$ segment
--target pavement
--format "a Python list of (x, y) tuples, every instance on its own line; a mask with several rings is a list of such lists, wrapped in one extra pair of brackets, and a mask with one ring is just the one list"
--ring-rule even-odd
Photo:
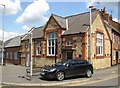
[(32, 81), (31, 79), (30, 81), (28, 76), (26, 76), (26, 71), (27, 67), (16, 65), (6, 64), (8, 65), (2, 66), (0, 66), (1, 67), (2, 67), (2, 80), (1, 84), (3, 85), (7, 85), (22, 86), (65, 86), (71, 84), (69, 85), (74, 84), (72, 85), (79, 83), (84, 84), (89, 82), (96, 81), (104, 80), (108, 78), (114, 77), (115, 76), (119, 76), (118, 74), (120, 70), (118, 70), (119, 66), (120, 65), (113, 66), (109, 68), (99, 70), (95, 70), (93, 76), (90, 78), (83, 77), (75, 78), (69, 78), (62, 81), (50, 80), (42, 80), (39, 74), (41, 73), (34, 74), (33, 78), (32, 76)]

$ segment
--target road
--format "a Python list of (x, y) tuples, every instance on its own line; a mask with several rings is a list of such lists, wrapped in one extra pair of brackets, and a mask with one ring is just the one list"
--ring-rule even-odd
[[(119, 75), (115, 75), (110, 77), (107, 77), (102, 79), (98, 79), (84, 83), (77, 83), (73, 85), (74, 84), (65, 85), (68, 86), (110, 86), (117, 87), (119, 85), (120, 87), (119, 81), (120, 77), (120, 73)], [(118, 79), (118, 77), (119, 77), (119, 78)]]
[[(49, 88), (84, 88), (82, 87), (87, 88), (91, 87), (94, 88), (100, 87), (104, 88), (120, 88), (120, 87), (118, 87), (119, 83), (118, 85), (118, 76), (120, 79), (120, 75), (116, 75), (114, 76), (100, 80), (97, 80), (84, 83), (80, 84), (81, 83), (74, 84), (74, 87), (72, 84), (61, 86), (63, 85), (59, 86), (50, 86)], [(47, 88), (49, 87), (47, 86), (46, 86), (42, 87), (44, 86), (38, 87), (33, 87), (35, 86), (29, 87), (25, 87), (11, 86), (4, 86), (1, 88)]]
[[(21, 66), (8, 65), (4, 66), (3, 65), (2, 72), (2, 83), (6, 85), (13, 85), (15, 86), (6, 87), (8, 86), (1, 87), (4, 88), (47, 88), (49, 87), (32, 87), (34, 86), (53, 86), (51, 87), (48, 88), (55, 88), (57, 87), (52, 87), (55, 86), (60, 86), (58, 87), (57, 88), (76, 88), (76, 86), (116, 86), (118, 85), (118, 78), (117, 76), (119, 72), (118, 71), (118, 66), (115, 66), (108, 68), (100, 70), (96, 70), (94, 74), (93, 73), (93, 77), (89, 78), (84, 77), (76, 78), (72, 78), (61, 81), (60, 82), (55, 80), (44, 80), (40, 79), (40, 75), (36, 76), (33, 76), (32, 80), (30, 81), (26, 79), (26, 67)], [(31, 87), (16, 87), (18, 86), (33, 86)], [(97, 87), (93, 87), (95, 88)]]

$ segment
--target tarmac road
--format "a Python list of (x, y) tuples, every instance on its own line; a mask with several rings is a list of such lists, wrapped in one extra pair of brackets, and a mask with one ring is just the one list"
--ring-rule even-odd
[[(51, 80), (43, 80), (39, 79), (40, 77), (40, 75), (33, 76), (31, 81), (30, 81), (25, 78), (26, 76), (26, 70), (27, 68), (22, 66), (8, 65), (4, 66), (3, 65), (2, 71), (3, 69), (2, 75), (3, 73), (2, 78), (2, 84), (6, 85), (3, 88), (8, 86), (9, 85), (13, 86), (10, 88), (14, 88), (14, 86), (26, 86), (25, 88), (27, 88), (27, 86), (31, 86), (33, 86), (28, 88), (35, 88), (33, 87), (35, 86), (47, 86), (48, 87), (45, 87), (46, 88), (48, 88), (49, 85), (50, 87), (51, 86), (53, 87), (51, 88), (55, 88), (53, 86), (58, 86), (60, 86), (56, 88), (58, 88), (62, 86), (62, 88), (67, 88), (67, 84), (68, 85), (72, 84), (72, 86), (76, 86), (75, 84), (80, 83), (78, 82), (82, 83), (86, 83), (94, 81), (98, 81), (105, 78), (105, 77), (109, 77), (107, 78), (114, 76), (118, 74), (118, 66), (114, 66), (106, 69), (99, 70), (95, 70), (95, 72), (93, 76), (94, 77), (88, 78), (82, 77), (76, 78), (72, 78), (61, 81)], [(99, 82), (97, 86), (102, 86), (103, 84), (100, 85)], [(113, 81), (112, 83), (116, 85)], [(117, 79), (113, 79), (114, 81)], [(41, 88), (45, 88), (44, 87), (43, 87)], [(21, 88), (23, 87), (19, 87)], [(70, 87), (72, 88), (74, 87)], [(91, 85), (92, 87), (92, 84)], [(36, 87), (35, 87), (36, 88), (38, 88)], [(38, 87), (39, 88), (41, 87)]]

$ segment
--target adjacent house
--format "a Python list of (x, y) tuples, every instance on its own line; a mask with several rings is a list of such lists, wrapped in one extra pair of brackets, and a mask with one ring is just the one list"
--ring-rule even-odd
[(21, 63), (21, 52), (22, 54), (21, 49), (22, 49), (21, 42), (21, 37), (23, 36), (18, 36), (13, 38), (12, 38), (6, 41), (5, 42), (5, 47), (4, 45), (5, 53), (6, 63), (10, 63), (18, 65), (22, 64)]

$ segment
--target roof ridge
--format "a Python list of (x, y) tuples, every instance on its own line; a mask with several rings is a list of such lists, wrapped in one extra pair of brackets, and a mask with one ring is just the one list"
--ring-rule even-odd
[[(66, 16), (65, 18), (73, 17), (74, 16), (83, 15), (91, 12), (84, 12), (83, 13), (73, 14), (75, 15)], [(100, 10), (96, 10), (92, 11), (93, 12), (98, 11)]]
[(56, 16), (61, 18), (64, 19), (64, 17), (57, 15), (53, 13), (51, 14), (54, 16)]
[(43, 26), (35, 27), (35, 29), (44, 27), (46, 25), (41, 25)]

